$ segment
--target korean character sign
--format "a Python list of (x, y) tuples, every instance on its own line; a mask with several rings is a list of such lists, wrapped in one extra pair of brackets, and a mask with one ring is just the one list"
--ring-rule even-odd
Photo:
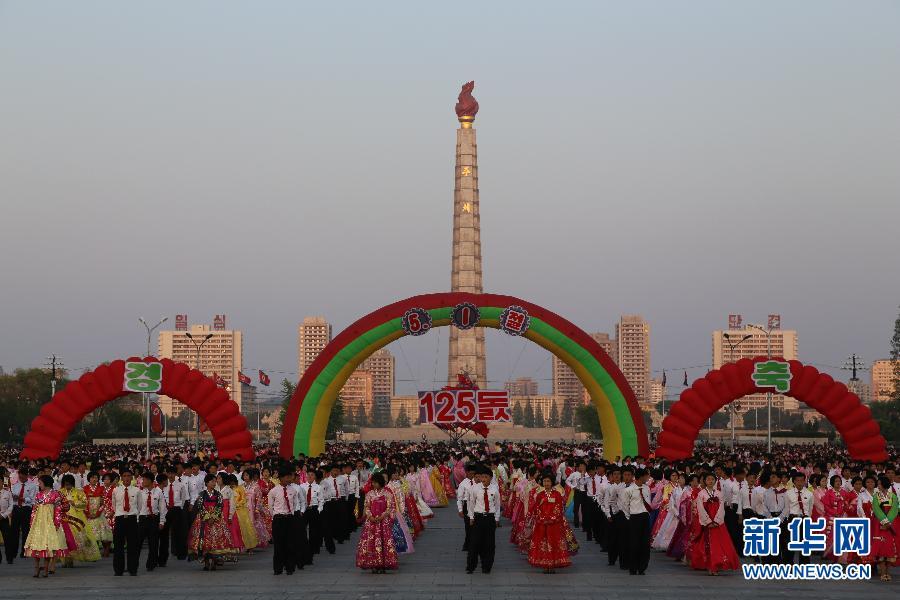
[(758, 388), (773, 388), (783, 394), (789, 392), (791, 385), (792, 374), (790, 368), (790, 363), (785, 361), (773, 360), (758, 362), (754, 364), (754, 370), (751, 377)]
[(419, 423), (445, 424), (483, 422), (511, 422), (511, 417), (509, 407), (509, 392), (505, 390), (480, 390), (459, 389), (459, 390), (419, 391)]
[(511, 418), (509, 410), (509, 391), (478, 390), (478, 421), (485, 422), (510, 422)]
[(161, 363), (157, 362), (146, 363), (141, 361), (125, 362), (125, 369), (123, 387), (124, 391), (139, 393), (156, 393), (160, 392), (162, 388), (163, 366)]
[(512, 305), (505, 309), (501, 314), (499, 319), (500, 325), (500, 329), (510, 335), (519, 336), (524, 335), (530, 327), (530, 317), (526, 309), (517, 305)]

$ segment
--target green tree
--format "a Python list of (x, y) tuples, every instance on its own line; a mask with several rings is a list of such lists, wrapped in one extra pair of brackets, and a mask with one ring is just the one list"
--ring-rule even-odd
[(523, 425), (528, 428), (533, 428), (535, 425), (535, 414), (533, 406), (530, 398), (527, 398), (524, 410)]
[(560, 419), (562, 427), (572, 427), (574, 424), (574, 417), (573, 402), (571, 401), (564, 402)]
[(517, 401), (513, 407), (512, 414), (512, 420), (514, 424), (521, 425), (523, 424), (524, 416), (524, 412), (520, 401)]
[(396, 420), (395, 426), (399, 428), (406, 428), (411, 426), (411, 423), (408, 415), (407, 415), (405, 407), (401, 407)]
[(330, 439), (334, 439), (336, 431), (344, 429), (344, 415), (343, 400), (339, 396), (332, 409), (327, 426), (326, 434), (326, 438)]
[(542, 428), (546, 426), (546, 424), (542, 409), (539, 405), (534, 412), (535, 416), (534, 417), (534, 426), (537, 428)]
[(279, 415), (279, 419), (278, 423), (280, 428), (284, 426), (284, 422), (288, 406), (296, 388), (295, 384), (290, 381), (286, 378), (284, 378), (281, 383), (280, 397), (281, 399), (281, 409)]
[[(39, 412), (42, 405), (50, 401), (51, 395), (51, 375), (42, 369), (17, 369), (13, 373), (0, 376), (0, 442), (21, 441), (29, 430), (31, 421)], [(57, 381), (57, 393), (65, 388), (69, 380), (58, 372)]]
[[(553, 402), (551, 406), (550, 413), (547, 425), (550, 427), (560, 427), (560, 416), (559, 411), (557, 407), (557, 403)], [(566, 399), (563, 403), (569, 403)]]
[(889, 442), (900, 443), (900, 314), (895, 322), (894, 331), (890, 344), (891, 346), (890, 355), (893, 367), (893, 388), (888, 400), (875, 402), (870, 405), (873, 417), (879, 424), (882, 434)]
[(594, 438), (598, 439), (602, 438), (600, 427), (599, 416), (597, 411), (593, 404), (580, 406), (576, 409), (575, 414), (578, 430), (584, 432), (588, 433)]

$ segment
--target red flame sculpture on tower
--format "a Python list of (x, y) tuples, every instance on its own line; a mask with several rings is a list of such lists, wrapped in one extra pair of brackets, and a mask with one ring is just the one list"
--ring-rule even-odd
[(475, 85), (474, 80), (464, 84), (458, 97), (458, 101), (455, 106), (455, 110), (458, 118), (463, 121), (465, 117), (467, 121), (473, 121), (479, 109), (479, 104), (472, 95)]

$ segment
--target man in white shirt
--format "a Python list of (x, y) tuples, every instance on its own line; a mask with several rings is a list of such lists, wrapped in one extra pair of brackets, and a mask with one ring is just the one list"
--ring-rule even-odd
[(15, 550), (11, 555), (8, 548), (7, 561), (9, 562), (17, 555), (22, 556), (24, 551), (24, 543), (27, 539), (30, 530), (31, 516), (35, 498), (38, 488), (36, 478), (39, 471), (35, 468), (27, 468), (23, 466), (19, 471), (19, 481), (11, 485), (10, 490), (12, 496), (13, 504), (11, 519), (11, 534)]
[(733, 545), (738, 553), (742, 550), (741, 545), (740, 517), (742, 513), (740, 486), (746, 475), (746, 471), (741, 467), (734, 468), (726, 467), (724, 468), (726, 478), (721, 481), (721, 496), (725, 511), (724, 521)]
[(646, 483), (649, 475), (646, 469), (640, 468), (635, 471), (635, 482), (626, 488), (624, 510), (628, 525), (627, 534), (629, 555), (625, 561), (631, 575), (644, 575), (649, 562), (650, 548), (650, 527), (649, 514), (651, 493)]
[(188, 491), (184, 483), (178, 481), (175, 467), (169, 467), (166, 471), (166, 478), (161, 484), (160, 490), (166, 506), (167, 515), (164, 526), (160, 533), (157, 566), (165, 567), (168, 560), (171, 546), (172, 552), (178, 560), (185, 560), (187, 556), (187, 534), (186, 517), (183, 507), (188, 501)]
[(275, 575), (281, 575), (283, 571), (289, 575), (293, 575), (296, 565), (296, 556), (294, 542), (291, 533), (291, 525), (294, 514), (294, 508), (297, 504), (294, 490), (289, 486), (293, 480), (293, 470), (286, 468), (281, 468), (278, 473), (280, 483), (276, 485), (269, 491), (267, 499), (272, 516), (273, 570)]
[(458, 512), (459, 516), (463, 519), (465, 535), (462, 551), (468, 552), (470, 543), (470, 533), (471, 527), (468, 518), (467, 502), (469, 489), (474, 483), (476, 469), (473, 463), (467, 463), (465, 467), (466, 477), (462, 480), (457, 488), (456, 497)]
[(501, 500), (498, 488), (489, 484), (493, 473), (485, 466), (477, 477), (478, 481), (468, 489), (467, 509), (471, 527), (466, 573), (472, 574), (480, 559), (482, 573), (490, 573), (494, 562), (496, 530), (499, 526)]
[(342, 516), (343, 516), (340, 484), (338, 480), (340, 470), (338, 466), (328, 468), (328, 475), (320, 482), (324, 504), (321, 516), (323, 537), (326, 550), (329, 554), (335, 554), (335, 541), (343, 544), (342, 529)]
[(126, 545), (127, 547), (127, 569), (130, 575), (136, 576), (139, 564), (141, 545), (141, 538), (137, 520), (140, 509), (140, 492), (137, 487), (132, 485), (132, 472), (128, 469), (124, 469), (121, 473), (122, 485), (115, 488), (112, 493), (112, 502), (114, 514), (113, 543), (114, 547), (113, 566), (115, 576), (122, 576), (126, 568)]
[(355, 509), (358, 502), (360, 486), (359, 481), (353, 471), (353, 467), (350, 463), (343, 466), (343, 480), (345, 487), (344, 508), (346, 515), (346, 530), (348, 540), (351, 533), (357, 530), (357, 522), (355, 514)]
[(307, 472), (308, 482), (300, 485), (305, 500), (306, 508), (304, 515), (304, 522), (307, 529), (307, 538), (310, 551), (309, 560), (312, 565), (312, 555), (320, 554), (323, 538), (321, 516), (324, 504), (322, 488), (318, 482), (322, 480), (323, 474), (319, 469)]
[[(796, 472), (792, 474), (793, 488), (784, 493), (784, 507), (780, 517), (786, 524), (793, 520), (812, 516), (813, 494), (806, 486), (806, 476), (801, 472)], [(782, 563), (793, 564), (795, 554), (797, 555), (799, 564), (808, 564), (810, 556), (804, 556), (802, 552), (789, 551), (787, 545), (790, 539), (786, 526), (782, 533), (782, 541), (781, 545), (782, 555)]]
[(570, 473), (565, 482), (568, 487), (573, 490), (573, 526), (576, 528), (580, 526), (580, 523), (583, 518), (582, 510), (582, 506), (585, 496), (584, 486), (586, 475), (586, 464), (583, 460), (579, 460), (576, 464), (576, 470)]
[(608, 562), (609, 566), (615, 565), (620, 556), (622, 549), (622, 534), (624, 515), (620, 514), (618, 496), (625, 486), (620, 480), (622, 472), (618, 466), (613, 466), (610, 472), (609, 483), (606, 492), (603, 507), (607, 520), (607, 539), (606, 544), (608, 555)]
[(296, 569), (301, 570), (308, 564), (312, 564), (312, 556), (310, 550), (306, 531), (305, 518), (305, 514), (307, 509), (306, 502), (306, 496), (304, 488), (298, 484), (294, 482), (287, 484), (293, 494), (293, 514), (290, 531), (293, 538), (295, 563)]
[(614, 518), (615, 535), (617, 540), (617, 556), (620, 569), (625, 570), (629, 569), (628, 562), (632, 554), (631, 542), (628, 522), (629, 518), (628, 510), (631, 502), (629, 489), (634, 486), (634, 470), (630, 467), (622, 467), (622, 481), (619, 485), (616, 497), (616, 504), (615, 508), (618, 514)]
[[(160, 531), (165, 527), (167, 510), (166, 501), (160, 488), (154, 484), (151, 472), (145, 472), (142, 477), (143, 485), (140, 494), (139, 525), (141, 536), (141, 546), (146, 539), (148, 547), (148, 554), (146, 565), (147, 571), (153, 571), (158, 564), (159, 554), (159, 543)], [(158, 474), (157, 483), (161, 484), (168, 481), (164, 474)]]
[[(8, 564), (12, 564), (17, 550), (16, 543), (11, 530), (11, 517), (13, 510), (13, 503), (11, 491), (3, 486), (4, 473), (2, 468), (0, 468), (0, 534), (3, 538)], [(1, 561), (3, 556), (0, 556)]]
[(608, 525), (608, 517), (604, 508), (606, 502), (606, 498), (610, 485), (606, 477), (605, 470), (605, 465), (599, 463), (591, 480), (588, 485), (587, 492), (589, 498), (589, 502), (593, 502), (592, 528), (593, 538), (596, 544), (601, 545), (601, 551), (606, 552), (606, 545)]
[(365, 461), (357, 459), (355, 463), (355, 468), (353, 473), (356, 477), (358, 483), (357, 502), (358, 512), (361, 516), (364, 511), (364, 503), (365, 493), (363, 490), (372, 474), (367, 467)]

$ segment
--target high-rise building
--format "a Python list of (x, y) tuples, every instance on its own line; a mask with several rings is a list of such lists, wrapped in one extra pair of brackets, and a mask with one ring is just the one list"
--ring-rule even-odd
[(302, 323), (298, 327), (298, 379), (302, 376), (313, 361), (332, 339), (332, 326), (322, 316), (311, 316), (304, 318)]
[(847, 387), (849, 391), (857, 395), (863, 404), (869, 404), (872, 400), (871, 386), (859, 379), (852, 379), (847, 382)]
[(887, 359), (873, 361), (871, 368), (871, 392), (873, 401), (885, 401), (889, 400), (894, 390), (895, 372), (896, 366), (900, 361), (894, 361)]
[[(767, 343), (767, 335), (762, 331), (751, 326), (742, 327), (742, 318), (733, 323), (734, 329), (717, 330), (712, 333), (712, 349), (713, 369), (719, 369), (725, 364), (738, 361), (743, 358), (753, 358), (759, 356), (767, 356), (768, 351), (772, 357), (782, 357), (787, 360), (796, 360), (798, 356), (798, 338), (796, 330), (780, 330), (780, 317), (776, 320), (779, 328), (771, 328), (770, 347)], [(738, 400), (742, 412), (766, 407), (766, 394), (754, 394)], [(800, 406), (796, 399), (776, 394), (773, 398), (773, 406), (796, 411)]]
[[(475, 86), (473, 82), (464, 86), (456, 106), (456, 111), (460, 126), (457, 131), (453, 220), (453, 236), (451, 282), (451, 292), (483, 293), (478, 174), (476, 134), (473, 124), (479, 106), (470, 93)], [(448, 375), (449, 385), (455, 385), (459, 373), (466, 372), (479, 387), (486, 388), (487, 376), (485, 354), (484, 330), (479, 327), (464, 330), (450, 326), (449, 338)]]
[(386, 348), (382, 348), (363, 361), (359, 368), (373, 374), (374, 409), (369, 416), (369, 423), (376, 426), (386, 426), (391, 425), (390, 418), (390, 400), (395, 394), (395, 358)]
[[(573, 407), (579, 404), (588, 405), (590, 398), (577, 376), (561, 359), (554, 355), (552, 362), (553, 395), (573, 403)], [(611, 339), (608, 333), (602, 332), (597, 332), (589, 334), (610, 357), (616, 363), (617, 350), (615, 340)]]
[(657, 404), (661, 404), (665, 397), (666, 393), (666, 386), (663, 382), (662, 378), (653, 378), (650, 382), (650, 390), (649, 401), (655, 405)]
[[(184, 363), (199, 370), (207, 376), (217, 375), (223, 380), (231, 398), (241, 407), (243, 398), (242, 386), (236, 386), (237, 374), (242, 368), (243, 337), (241, 331), (237, 330), (212, 329), (211, 325), (201, 324), (193, 324), (188, 330), (160, 331), (158, 335), (158, 357)], [(166, 396), (159, 396), (160, 409), (169, 417), (177, 417), (186, 407), (178, 401)], [(187, 336), (189, 332), (198, 343), (207, 335), (212, 334), (211, 338), (202, 345), (199, 364), (197, 364), (197, 348)]]
[(538, 395), (539, 386), (537, 381), (529, 377), (520, 377), (513, 380), (505, 382), (505, 389), (508, 391), (510, 396), (534, 396)]
[(639, 402), (645, 402), (649, 400), (650, 394), (650, 326), (640, 315), (622, 315), (616, 326), (617, 364)]
[(373, 377), (373, 394), (376, 399), (382, 398), (388, 400), (395, 394), (395, 358), (388, 349), (382, 348), (375, 352), (367, 358), (360, 364), (359, 369), (371, 373)]
[(345, 383), (340, 394), (345, 420), (349, 420), (351, 425), (368, 424), (374, 411), (374, 378), (371, 372), (357, 369), (350, 376)]

